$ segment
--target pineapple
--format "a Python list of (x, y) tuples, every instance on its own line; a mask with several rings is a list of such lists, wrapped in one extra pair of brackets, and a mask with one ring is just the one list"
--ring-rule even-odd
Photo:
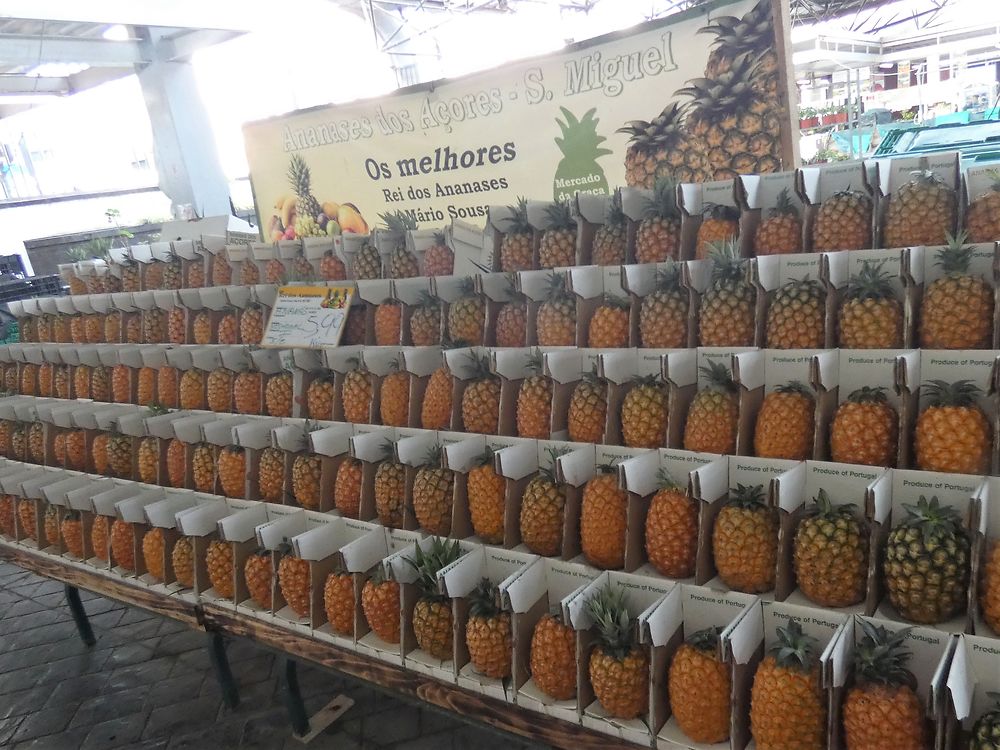
[(376, 279), (382, 278), (382, 258), (378, 250), (371, 238), (365, 240), (356, 254), (353, 260), (353, 266), (354, 278), (361, 280)]
[(655, 287), (649, 294), (642, 298), (639, 309), (639, 321), (638, 326), (640, 345), (645, 348), (684, 348), (688, 343), (689, 296), (687, 290), (681, 285), (680, 265), (672, 265), (665, 269), (657, 269)]
[(215, 488), (215, 459), (213, 449), (208, 444), (200, 443), (193, 448), (191, 463), (192, 480), (196, 490), (203, 492), (213, 493)]
[(122, 292), (141, 292), (140, 275), (139, 263), (131, 258), (126, 258), (121, 263), (121, 270)]
[(754, 435), (754, 455), (759, 457), (802, 461), (812, 457), (816, 425), (814, 396), (805, 385), (796, 380), (776, 388), (765, 396), (758, 415)]
[(217, 328), (217, 343), (221, 345), (233, 345), (237, 343), (238, 332), (237, 315), (235, 308), (226, 307), (223, 315), (219, 320)]
[(40, 397), (49, 398), (53, 396), (54, 364), (46, 362), (39, 367), (38, 374), (38, 392)]
[(497, 434), (500, 403), (500, 383), (498, 377), (489, 370), (489, 360), (486, 355), (478, 356), (470, 352), (471, 366), (467, 371), (468, 382), (462, 395), (461, 404), (462, 423), (466, 432), (489, 434)]
[(417, 223), (410, 214), (400, 211), (381, 213), (379, 217), (385, 224), (388, 232), (392, 234), (394, 241), (393, 249), (390, 254), (389, 265), (390, 278), (412, 278), (420, 275), (419, 265), (417, 257), (406, 248), (405, 233), (409, 230), (417, 229)]
[(400, 590), (398, 582), (383, 578), (381, 567), (375, 574), (365, 582), (361, 595), (362, 610), (370, 628), (383, 642), (397, 645), (400, 641)]
[(1000, 240), (1000, 183), (1000, 170), (991, 170), (987, 173), (990, 180), (990, 185), (988, 189), (971, 200), (965, 215), (965, 221), (970, 241), (974, 243), (985, 243)]
[(460, 288), (461, 296), (456, 300), (449, 304), (446, 323), (448, 336), (452, 341), (465, 343), (470, 346), (479, 346), (483, 344), (486, 313), (486, 303), (482, 296), (476, 293), (474, 282), (471, 277), (467, 277), (462, 280)]
[(110, 536), (111, 549), (115, 565), (127, 571), (131, 572), (135, 570), (134, 537), (132, 524), (117, 518), (111, 525)]
[(271, 611), (273, 607), (273, 584), (272, 557), (270, 552), (264, 549), (259, 549), (246, 559), (244, 567), (244, 576), (251, 599), (257, 606), (266, 611)]
[(570, 441), (596, 443), (601, 442), (604, 434), (607, 412), (607, 386), (597, 377), (596, 364), (593, 369), (583, 374), (582, 378), (573, 389), (568, 407), (567, 418), (568, 433)]
[(375, 344), (379, 346), (392, 346), (400, 344), (401, 332), (402, 304), (389, 299), (376, 306), (374, 320)]
[(402, 361), (398, 358), (391, 363), (392, 371), (382, 379), (380, 401), (380, 417), (382, 425), (397, 427), (408, 427), (409, 417), (410, 373), (400, 369)]
[(665, 445), (668, 419), (668, 398), (666, 386), (659, 375), (637, 376), (622, 402), (621, 413), (621, 428), (624, 445), (633, 448), (655, 448)]
[(186, 453), (187, 447), (183, 442), (173, 437), (168, 443), (166, 455), (166, 463), (169, 486), (176, 488), (180, 488), (184, 487), (186, 478)]
[(149, 367), (144, 367), (139, 369), (137, 374), (136, 399), (136, 403), (143, 406), (149, 406), (156, 402), (156, 369)]
[(48, 545), (52, 547), (58, 547), (60, 543), (60, 527), (58, 517), (58, 512), (55, 506), (49, 505), (45, 511), (43, 525), (45, 539)]
[(339, 635), (354, 636), (355, 609), (354, 588), (354, 577), (348, 572), (333, 572), (328, 575), (324, 585), (324, 608), (331, 630)]
[(219, 483), (223, 495), (230, 498), (243, 498), (245, 494), (246, 468), (246, 454), (243, 448), (236, 446), (228, 446), (219, 451), (217, 458), (217, 468)]
[(236, 414), (259, 415), (262, 411), (262, 374), (255, 370), (246, 370), (237, 374), (233, 382), (232, 391), (233, 407)]
[(503, 234), (500, 249), (500, 270), (504, 272), (513, 272), (533, 269), (533, 249), (534, 241), (532, 228), (527, 217), (527, 200), (519, 196), (515, 205), (508, 207), (511, 213), (511, 217), (506, 230)]
[(143, 535), (142, 544), (143, 559), (148, 573), (158, 581), (162, 581), (164, 577), (165, 555), (165, 542), (163, 530), (159, 528), (152, 528)]
[(226, 599), (232, 599), (235, 585), (234, 574), (233, 545), (227, 542), (219, 540), (214, 540), (209, 543), (206, 553), (206, 564), (210, 585), (220, 597)]
[(888, 402), (884, 388), (863, 387), (849, 394), (848, 398), (838, 407), (831, 424), (830, 443), (831, 459), (836, 462), (874, 465), (891, 467), (895, 465), (897, 453), (899, 421), (896, 411)]
[(148, 344), (162, 344), (166, 339), (166, 315), (162, 309), (154, 308), (142, 312), (142, 335), (143, 343)]
[(990, 468), (992, 441), (992, 431), (989, 421), (976, 402), (980, 389), (967, 379), (949, 383), (935, 379), (922, 387), (926, 406), (918, 417), (915, 430), (915, 451), (916, 467), (923, 470), (975, 474), (986, 474)]
[(180, 345), (187, 343), (186, 316), (186, 310), (181, 307), (174, 307), (169, 312), (167, 316), (167, 340), (171, 343)]
[(346, 267), (343, 261), (334, 253), (333, 249), (329, 249), (324, 254), (320, 260), (319, 267), (319, 278), (324, 281), (342, 281), (347, 279)]
[(617, 131), (629, 135), (629, 143), (625, 160), (627, 185), (647, 189), (653, 189), (657, 180), (673, 175), (686, 180), (692, 180), (695, 175), (677, 169), (683, 162), (683, 152), (678, 148), (684, 141), (682, 122), (686, 109), (673, 101), (652, 121), (633, 120)]
[(301, 238), (313, 236), (325, 236), (326, 232), (319, 224), (319, 219), (322, 212), (321, 206), (311, 191), (311, 176), (309, 167), (299, 154), (293, 154), (290, 160), (287, 177), (297, 197), (295, 207), (294, 229), (296, 238)]
[(75, 558), (82, 559), (84, 554), (83, 525), (79, 511), (68, 511), (63, 517), (60, 530), (64, 542), (66, 553)]
[(206, 382), (206, 404), (209, 410), (216, 412), (232, 412), (232, 404), (234, 380), (233, 372), (224, 368), (216, 368), (209, 373)]
[(149, 484), (156, 484), (158, 479), (159, 461), (159, 438), (151, 437), (149, 438), (144, 438), (140, 441), (137, 455), (138, 463), (138, 473), (140, 481)]
[(335, 394), (333, 373), (324, 372), (311, 380), (306, 391), (306, 406), (307, 418), (313, 420), (328, 420), (332, 419)]
[(711, 253), (718, 245), (728, 243), (736, 244), (739, 230), (739, 211), (733, 206), (710, 203), (705, 205), (705, 209), (698, 230), (696, 240), (696, 259), (704, 259), (710, 257)]
[(38, 464), (43, 464), (45, 457), (45, 426), (40, 422), (35, 422), (30, 425), (27, 432), (28, 442), (28, 453), (31, 462)]
[(508, 278), (508, 301), (503, 304), (497, 315), (495, 323), (495, 342), (498, 347), (510, 347), (518, 348), (526, 346), (527, 314), (526, 296), (516, 290), (515, 282), (512, 276)]
[(893, 748), (897, 750), (926, 750), (930, 739), (922, 702), (916, 691), (917, 685), (915, 677), (906, 667), (912, 654), (905, 645), (910, 629), (903, 629), (893, 633), (881, 626), (876, 626), (860, 618), (857, 623), (865, 634), (854, 652), (854, 684), (847, 692), (842, 708), (845, 746), (849, 750), (867, 750), (871, 748)]
[(189, 261), (184, 263), (186, 274), (186, 280), (184, 284), (184, 288), (203, 288), (206, 284), (205, 274), (206, 272), (204, 259), (200, 256), (195, 260)]
[(437, 231), (433, 232), (433, 244), (424, 251), (424, 269), (426, 276), (432, 277), (441, 276), (448, 276), (454, 274), (454, 253), (447, 244), (444, 232)]
[(708, 744), (724, 742), (729, 738), (730, 727), (732, 679), (729, 667), (722, 660), (719, 639), (720, 628), (710, 627), (690, 634), (675, 653), (668, 672), (668, 691), (671, 712), (683, 734), (695, 742)]
[(264, 392), (264, 401), (267, 414), (273, 417), (291, 417), (293, 402), (293, 376), (289, 371), (269, 376), (266, 382)]
[(566, 280), (564, 276), (553, 272), (550, 276), (547, 283), (546, 299), (538, 309), (536, 319), (536, 341), (539, 346), (574, 346), (576, 342), (576, 305), (573, 295), (566, 290)]
[(132, 440), (129, 436), (113, 433), (108, 441), (107, 451), (109, 467), (112, 476), (131, 479), (133, 475), (132, 444)]
[(566, 493), (564, 488), (556, 482), (554, 465), (558, 454), (550, 448), (549, 453), (552, 463), (552, 468), (540, 468), (537, 476), (532, 479), (525, 489), (521, 502), (519, 523), (521, 539), (527, 548), (536, 554), (547, 556), (557, 556), (562, 550)]
[(421, 429), (446, 429), (450, 426), (452, 413), (453, 378), (447, 367), (443, 366), (434, 371), (428, 379), (421, 405)]
[(812, 229), (812, 248), (814, 252), (844, 250), (858, 250), (872, 247), (873, 202), (867, 194), (861, 191), (853, 190), (849, 188), (836, 193), (821, 203), (815, 217)]
[(426, 346), (439, 345), (441, 341), (441, 300), (422, 290), (418, 304), (413, 307), (409, 322), (409, 332), (412, 346)]
[(312, 600), (310, 584), (310, 569), (309, 562), (292, 554), (290, 545), (286, 543), (280, 546), (281, 557), (278, 565), (277, 578), (280, 591), (287, 604), (298, 618), (309, 618)]
[(452, 521), (454, 472), (442, 466), (443, 451), (440, 446), (435, 446), (429, 451), (424, 463), (417, 471), (413, 481), (411, 501), (414, 513), (418, 524), (429, 533), (445, 535), (449, 533)]
[(467, 492), (469, 512), (474, 533), (489, 544), (502, 544), (504, 537), (506, 479), (495, 471), (493, 452), (488, 449), (479, 459), (476, 466), (469, 471), (467, 477)]
[(695, 573), (699, 517), (699, 504), (662, 469), (658, 473), (660, 488), (650, 500), (645, 522), (645, 547), (649, 561), (658, 572), (670, 578), (681, 579), (691, 577)]
[(607, 266), (617, 266), (625, 263), (627, 246), (627, 218), (622, 209), (622, 199), (620, 191), (616, 191), (612, 194), (606, 213), (605, 222), (596, 229), (593, 239), (591, 253), (591, 261), (594, 265)]
[(539, 243), (539, 268), (546, 269), (576, 265), (576, 222), (572, 214), (571, 206), (569, 200), (559, 200), (545, 207), (545, 213), (547, 220), (547, 227), (542, 231)]
[(288, 276), (291, 281), (311, 283), (316, 280), (316, 272), (311, 262), (305, 256), (301, 245), (296, 254), (291, 260), (290, 270)]
[(516, 407), (516, 415), (517, 433), (519, 437), (542, 439), (549, 439), (551, 435), (551, 419), (553, 386), (550, 378), (542, 374), (542, 356), (540, 350), (535, 349), (528, 353), (526, 367), (532, 374), (521, 381), (518, 392)]
[(145, 266), (143, 290), (157, 290), (163, 288), (163, 280), (166, 263), (160, 260), (154, 260)]
[(85, 316), (85, 332), (87, 343), (94, 344), (105, 342), (104, 334), (105, 330), (102, 316), (94, 314)]
[(459, 558), (461, 552), (457, 541), (447, 541), (434, 537), (426, 553), (418, 544), (413, 558), (406, 558), (407, 563), (417, 572), (417, 583), (421, 596), (413, 608), (412, 619), (413, 633), (420, 648), (432, 656), (443, 661), (453, 659), (453, 621), (452, 608), (448, 598), (440, 593), (437, 577), (439, 571)]
[[(358, 424), (363, 424), (371, 422), (373, 387), (372, 375), (365, 369), (358, 368), (348, 371), (344, 378), (342, 389), (342, 402), (345, 421)], [(355, 359), (350, 359), (349, 363), (357, 366), (359, 362)]]
[(95, 557), (104, 562), (109, 562), (110, 556), (109, 543), (110, 523), (107, 516), (100, 515), (94, 517), (91, 529), (91, 545)]
[(586, 601), (585, 605), (597, 631), (597, 642), (590, 654), (588, 668), (589, 678), (595, 695), (603, 708), (610, 716), (625, 720), (637, 718), (647, 712), (649, 691), (649, 662), (647, 654), (635, 642), (632, 624), (625, 600), (625, 589), (607, 585)]
[(716, 247), (710, 255), (713, 262), (710, 285), (703, 295), (699, 312), (700, 346), (728, 347), (754, 346), (755, 322), (756, 288), (748, 279), (746, 262), (738, 258), (738, 248), (734, 242), (727, 242)]
[(142, 342), (141, 329), (141, 320), (139, 314), (130, 314), (125, 322), (124, 343), (131, 344), (138, 344)]
[[(16, 528), (14, 504), (14, 500), (12, 496), (3, 494), (0, 498), (0, 532), (12, 539), (16, 537)], [(63, 533), (64, 539), (66, 535), (64, 525)]]
[(345, 458), (337, 468), (334, 487), (334, 505), (343, 517), (355, 519), (359, 518), (361, 501), (362, 479), (362, 466), (359, 460), (352, 458)]
[(677, 201), (677, 183), (666, 176), (656, 180), (651, 198), (646, 198), (643, 207), (643, 217), (636, 228), (635, 245), (635, 259), (637, 263), (652, 263), (679, 259), (680, 245), (681, 214)]
[[(195, 369), (189, 369), (184, 371), (179, 384), (179, 404), (182, 409), (200, 410), (206, 408), (206, 380), (205, 375), (202, 371)], [(95, 381), (98, 372), (95, 368)]]
[(264, 326), (263, 309), (259, 303), (252, 303), (241, 312), (239, 316), (239, 337), (243, 344), (248, 345), (257, 345), (262, 342)]
[(762, 750), (811, 750), (825, 746), (827, 725), (826, 695), (822, 686), (816, 639), (805, 634), (797, 621), (789, 618), (787, 627), (777, 627), (777, 639), (755, 673), (752, 687), (750, 716), (751, 730), (756, 746)]
[(111, 371), (111, 400), (116, 403), (128, 403), (132, 402), (131, 393), (132, 369), (125, 365), (119, 364), (114, 366)]
[(768, 310), (766, 325), (766, 347), (776, 349), (824, 348), (825, 344), (825, 314), (826, 292), (821, 281), (810, 279), (807, 274), (804, 278), (790, 280), (776, 290)]
[(779, 192), (776, 198), (775, 206), (768, 210), (767, 217), (760, 222), (755, 230), (754, 241), (755, 255), (800, 253), (802, 249), (802, 222), (798, 208), (792, 202), (787, 186)]
[(969, 750), (995, 750), (1000, 744), (1000, 706), (998, 702), (1000, 698), (1000, 694), (987, 692), (987, 696), (992, 699), (994, 706), (977, 718), (972, 728)]
[(194, 584), (194, 558), (193, 545), (190, 537), (181, 537), (175, 542), (171, 554), (171, 564), (177, 583), (186, 588), (192, 588)]
[(971, 544), (969, 534), (956, 508), (940, 505), (936, 496), (928, 500), (921, 495), (916, 506), (903, 504), (908, 516), (893, 527), (887, 538), (882, 569), (890, 602), (904, 618), (919, 623), (934, 624), (946, 621), (965, 609), (970, 576)]
[(193, 338), (193, 342), (198, 345), (207, 345), (213, 343), (213, 329), (211, 313), (207, 310), (201, 310), (195, 316), (192, 324)]
[(738, 417), (737, 387), (726, 365), (716, 362), (711, 362), (700, 369), (705, 379), (705, 384), (694, 397), (689, 408), (685, 424), (683, 441), (685, 450), (726, 454), (735, 454)]
[(618, 569), (624, 566), (625, 558), (628, 494), (618, 486), (617, 469), (612, 466), (601, 466), (597, 474), (585, 484), (581, 503), (580, 530), (581, 549), (588, 561), (596, 567), (603, 569)]
[(285, 461), (283, 452), (276, 448), (266, 447), (261, 451), (258, 461), (258, 476), (257, 481), (260, 500), (275, 503), (283, 503), (285, 480)]
[(750, 486), (739, 485), (730, 493), (730, 498), (715, 518), (712, 536), (713, 553), (719, 577), (729, 588), (746, 593), (762, 593), (772, 590), (775, 584), (778, 540), (778, 522), (776, 510), (766, 505), (762, 485)]
[(925, 168), (911, 172), (911, 179), (892, 194), (888, 199), (889, 204), (885, 216), (884, 241), (885, 247), (896, 248), (923, 245), (938, 245), (948, 242), (948, 236), (955, 232), (957, 215), (957, 193), (933, 172)]
[(322, 468), (321, 459), (314, 455), (303, 453), (296, 456), (292, 464), (291, 474), (292, 494), (297, 503), (302, 507), (309, 510), (316, 510), (320, 509), (321, 497), (320, 487)]
[[(93, 437), (91, 445), (91, 463), (95, 474), (107, 474), (108, 468), (108, 456), (107, 449), (110, 437), (105, 433), (101, 433)], [(14, 453), (13, 458), (22, 459), (22, 452), (18, 450), (16, 439), (18, 435), (24, 436), (23, 430), (17, 429), (12, 435), (12, 450)]]
[(574, 629), (562, 622), (558, 614), (545, 614), (539, 619), (532, 633), (529, 657), (529, 665), (533, 681), (539, 689), (554, 700), (570, 700), (575, 697), (577, 676), (576, 663), (576, 635)]
[(986, 623), (995, 633), (1000, 632), (1000, 544), (993, 540), (987, 547), (982, 564), (982, 571), (978, 588), (981, 616)]
[(401, 528), (404, 520), (405, 486), (405, 469), (402, 464), (392, 460), (392, 442), (385, 441), (383, 459), (376, 470), (374, 481), (374, 493), (376, 512), (379, 522), (384, 526), (392, 528)]
[(601, 303), (594, 311), (589, 324), (587, 345), (592, 348), (602, 349), (627, 347), (629, 343), (629, 303), (621, 298), (611, 294), (605, 294)]
[(978, 349), (989, 348), (992, 340), (994, 308), (994, 291), (986, 280), (968, 273), (973, 248), (965, 245), (966, 234), (947, 235), (947, 246), (936, 252), (936, 263), (946, 274), (931, 283), (925, 290), (921, 304), (919, 337), (921, 347), (927, 349)]
[(867, 583), (869, 555), (869, 542), (867, 525), (858, 515), (853, 504), (834, 505), (825, 490), (821, 489), (795, 532), (793, 550), (794, 569), (799, 588), (810, 601), (825, 607), (847, 607), (860, 603), (865, 598)]
[[(20, 395), (33, 396), (37, 396), (37, 374), (38, 366), (31, 363), (25, 363), (21, 365), (20, 386), (19, 391)], [(102, 372), (103, 379), (101, 382), (102, 387), (100, 391), (102, 398), (98, 398), (95, 393), (94, 400), (105, 401), (109, 400), (108, 368), (104, 367), (95, 368), (95, 379), (97, 370)]]
[(861, 270), (849, 280), (846, 293), (840, 304), (838, 316), (839, 341), (842, 348), (859, 349), (885, 349), (900, 348), (903, 344), (903, 311), (901, 302), (896, 298), (887, 273), (881, 270), (884, 262), (863, 261)]
[(484, 577), (481, 582), (469, 595), (469, 614), (465, 630), (466, 643), (472, 665), (476, 671), (488, 677), (501, 680), (510, 676), (512, 670), (513, 642), (511, 614), (501, 610), (499, 601), (500, 595), (497, 585)]

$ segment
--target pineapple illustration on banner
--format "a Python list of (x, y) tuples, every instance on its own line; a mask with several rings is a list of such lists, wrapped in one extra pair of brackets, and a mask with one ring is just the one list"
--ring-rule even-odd
[(583, 192), (606, 195), (611, 193), (604, 170), (597, 161), (600, 157), (612, 154), (611, 150), (599, 146), (608, 139), (597, 132), (598, 119), (594, 116), (597, 109), (591, 108), (579, 119), (565, 107), (560, 107), (563, 119), (555, 118), (562, 135), (554, 139), (562, 154), (554, 179), (553, 199), (558, 202), (567, 201), (577, 192)]

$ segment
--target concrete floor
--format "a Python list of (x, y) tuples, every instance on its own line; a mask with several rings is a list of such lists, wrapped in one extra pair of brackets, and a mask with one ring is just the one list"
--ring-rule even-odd
[(309, 712), (314, 712), (338, 694), (348, 694), (356, 703), (341, 719), (307, 746), (292, 738), (280, 691), (281, 660), (247, 642), (230, 642), (228, 652), (242, 702), (234, 711), (225, 706), (207, 655), (205, 635), (168, 619), (81, 591), (98, 643), (89, 649), (78, 637), (65, 602), (63, 585), (27, 572), (0, 559), (0, 748), (27, 749), (84, 750), (126, 747), (142, 750), (293, 748), (315, 750), (391, 749), (396, 750), (493, 750), (536, 750), (541, 746), (524, 744), (520, 739), (461, 722), (453, 716), (402, 701), (358, 682), (300, 664), (299, 679)]

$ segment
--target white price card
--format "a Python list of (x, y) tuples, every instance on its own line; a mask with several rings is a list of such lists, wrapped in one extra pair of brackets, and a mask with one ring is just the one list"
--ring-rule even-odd
[(284, 286), (279, 288), (261, 344), (266, 347), (316, 348), (338, 346), (355, 289), (350, 286), (331, 287), (311, 286)]

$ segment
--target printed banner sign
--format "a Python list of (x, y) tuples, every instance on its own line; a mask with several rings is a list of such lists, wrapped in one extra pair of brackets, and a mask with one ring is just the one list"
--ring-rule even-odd
[(333, 287), (319, 286), (284, 286), (279, 288), (262, 340), (262, 347), (311, 348), (338, 346), (355, 289), (351, 286)]
[(563, 199), (579, 191), (604, 195), (624, 184), (650, 188), (658, 177), (671, 176), (683, 182), (725, 179), (740, 173), (771, 172), (794, 166), (787, 68), (787, 5), (781, 0), (721, 0), (622, 32), (575, 45), (562, 52), (455, 79), (412, 87), (379, 99), (305, 110), (244, 126), (244, 135), (259, 218), (266, 241), (345, 232), (368, 233), (386, 212), (406, 211), (423, 228), (442, 226), (458, 219), (484, 224), (489, 205), (510, 205), (520, 196), (541, 200)]

